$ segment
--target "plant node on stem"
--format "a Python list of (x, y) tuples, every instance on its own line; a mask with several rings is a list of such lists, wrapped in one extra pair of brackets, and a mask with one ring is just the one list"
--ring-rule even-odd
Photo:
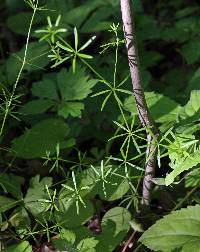
[(139, 70), (139, 63), (136, 42), (135, 28), (134, 25), (133, 7), (130, 0), (121, 0), (121, 9), (123, 25), (125, 39), (126, 41), (126, 46), (128, 55), (128, 59), (133, 87), (133, 91), (136, 103), (139, 118), (142, 125), (146, 130), (147, 136), (147, 145), (145, 167), (145, 174), (143, 182), (142, 201), (142, 205), (149, 206), (150, 200), (150, 196), (152, 185), (152, 179), (154, 176), (156, 161), (157, 149), (156, 145), (157, 139), (159, 135), (159, 131), (156, 127), (155, 123), (151, 117), (148, 109), (144, 93), (142, 86), (141, 81)]

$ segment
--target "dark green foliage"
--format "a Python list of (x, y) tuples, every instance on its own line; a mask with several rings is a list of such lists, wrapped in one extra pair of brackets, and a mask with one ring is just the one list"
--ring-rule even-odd
[[(150, 209), (141, 208), (141, 190), (144, 171), (147, 142), (145, 130), (151, 133), (151, 129), (142, 128), (133, 95), (121, 20), (120, 1), (112, 0), (39, 0), (5, 0), (0, 3), (1, 18), (0, 51), (0, 123), (0, 157), (0, 228), (1, 232), (0, 243), (6, 252), (35, 252), (47, 245), (61, 251), (78, 252), (103, 252), (128, 251), (128, 245), (134, 252), (154, 251), (175, 252), (199, 251), (199, 221), (200, 151), (199, 137), (200, 133), (200, 71), (199, 67), (200, 55), (200, 42), (199, 37), (200, 21), (198, 1), (157, 1), (133, 0), (135, 19), (136, 33), (140, 63), (140, 71), (148, 108), (160, 131), (160, 137), (155, 143), (158, 149), (157, 156), (157, 165)], [(150, 227), (139, 239), (140, 232)], [(177, 211), (180, 207), (188, 207)]]

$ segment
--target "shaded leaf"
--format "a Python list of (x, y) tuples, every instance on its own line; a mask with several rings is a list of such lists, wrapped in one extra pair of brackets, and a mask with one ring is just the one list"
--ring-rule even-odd
[(0, 174), (0, 186), (3, 185), (3, 189), (4, 189), (14, 197), (18, 199), (21, 199), (23, 196), (21, 191), (21, 187), (24, 183), (24, 178), (19, 176), (13, 175), (15, 174), (9, 174), (4, 173)]
[[(28, 46), (27, 56), (26, 59), (26, 63), (23, 70), (28, 70), (26, 71), (30, 72), (43, 69), (50, 61), (47, 56), (48, 51), (49, 51), (47, 43), (30, 42)], [(15, 54), (11, 54), (7, 60), (6, 63), (6, 73), (9, 84), (12, 85), (15, 81), (16, 79), (22, 64), (22, 62), (24, 55), (25, 47), (23, 47), (20, 51)]]
[(0, 195), (0, 212), (4, 212), (12, 208), (18, 204), (19, 204), (19, 202), (13, 199), (3, 196)]
[(50, 151), (51, 154), (54, 154), (56, 150), (56, 146), (59, 142), (61, 148), (65, 148), (68, 145), (67, 140), (65, 143), (65, 137), (68, 135), (69, 129), (67, 124), (61, 120), (57, 119), (48, 119), (42, 121), (35, 125), (31, 128), (26, 130), (24, 134), (19, 137), (15, 138), (12, 144), (12, 149), (17, 157), (30, 158), (42, 157), (45, 156), (47, 151)]
[(200, 43), (199, 39), (191, 39), (193, 40), (189, 40), (189, 42), (188, 42), (182, 47), (181, 52), (181, 53), (186, 60), (188, 64), (192, 64), (199, 60), (200, 56)]
[(30, 245), (27, 241), (24, 241), (18, 244), (19, 245), (14, 245), (10, 246), (7, 248), (2, 250), (2, 252), (32, 252), (32, 249)]
[(41, 114), (45, 112), (53, 106), (55, 105), (55, 102), (51, 100), (34, 100), (32, 101), (31, 101), (25, 104), (24, 105), (19, 111), (22, 115), (30, 115)]
[(56, 87), (54, 80), (55, 79), (51, 79), (53, 78), (49, 76), (45, 76), (42, 81), (34, 83), (31, 90), (33, 95), (38, 97), (41, 98), (46, 98), (54, 100), (58, 100), (59, 99)]

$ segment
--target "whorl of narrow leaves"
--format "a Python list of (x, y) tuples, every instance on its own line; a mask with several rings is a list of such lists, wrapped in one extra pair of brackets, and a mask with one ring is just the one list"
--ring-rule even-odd
[(140, 243), (141, 242), (150, 249), (154, 251), (172, 251), (178, 248), (182, 248), (181, 252), (188, 252), (195, 251), (195, 252), (199, 251), (200, 245), (200, 205), (195, 205), (197, 206), (193, 206), (173, 212), (162, 219), (158, 221), (145, 232), (140, 239)]

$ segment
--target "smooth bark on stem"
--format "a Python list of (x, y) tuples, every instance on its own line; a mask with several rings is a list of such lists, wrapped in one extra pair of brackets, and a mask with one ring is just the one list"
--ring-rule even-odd
[(147, 145), (145, 167), (145, 174), (143, 182), (142, 200), (142, 204), (148, 206), (150, 202), (150, 196), (152, 185), (152, 178), (154, 177), (156, 161), (157, 150), (155, 143), (157, 139), (158, 135), (158, 130), (157, 130), (154, 122), (150, 116), (141, 82), (139, 70), (139, 64), (136, 43), (136, 39), (134, 23), (133, 12), (133, 8), (131, 0), (121, 0), (121, 7), (122, 19), (128, 57), (133, 89), (133, 93), (135, 98), (138, 114), (140, 121), (142, 125), (146, 130), (147, 136)]

